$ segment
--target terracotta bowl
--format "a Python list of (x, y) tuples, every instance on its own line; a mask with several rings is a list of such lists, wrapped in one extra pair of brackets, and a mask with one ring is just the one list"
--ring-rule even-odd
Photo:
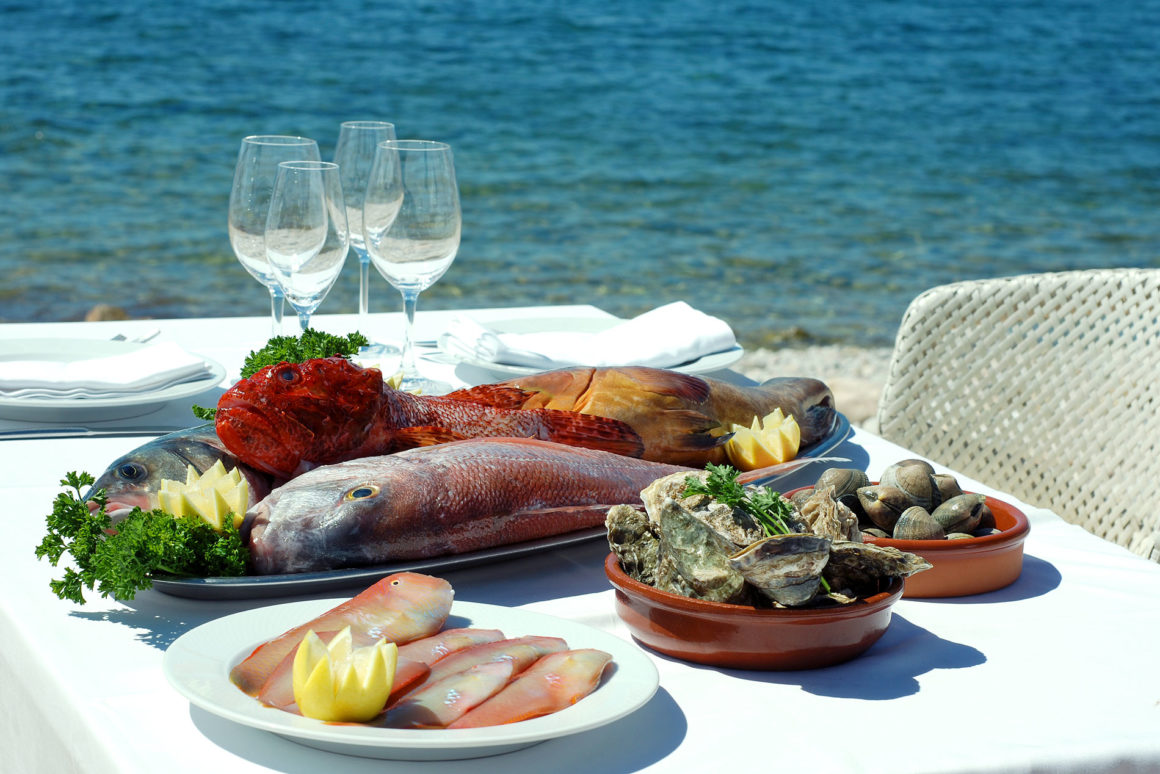
[(823, 667), (847, 661), (863, 653), (880, 638), (889, 625), (892, 605), (901, 597), (903, 583), (897, 579), (885, 591), (847, 606), (818, 609), (765, 609), (693, 599), (660, 590), (634, 580), (624, 573), (615, 554), (609, 553), (604, 569), (615, 590), (615, 610), (641, 644), (676, 658), (714, 666), (763, 670), (796, 670)]
[(989, 496), (985, 500), (993, 514), (1000, 533), (982, 537), (951, 540), (901, 540), (865, 536), (864, 542), (893, 547), (921, 556), (932, 565), (931, 569), (916, 574), (906, 579), (903, 597), (908, 598), (941, 598), (974, 595), (996, 590), (1008, 586), (1020, 576), (1023, 562), (1023, 544), (1029, 531), (1029, 523), (1025, 514), (1010, 504)]

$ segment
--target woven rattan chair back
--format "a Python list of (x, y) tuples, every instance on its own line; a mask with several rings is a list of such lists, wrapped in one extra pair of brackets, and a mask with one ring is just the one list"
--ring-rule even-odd
[(1064, 518), (1141, 555), (1160, 562), (1160, 288), (1160, 270), (1117, 269), (1055, 273), (956, 283), (931, 289), (916, 298), (903, 316), (878, 413), (879, 432), (886, 438), (1032, 504), (1051, 509)]

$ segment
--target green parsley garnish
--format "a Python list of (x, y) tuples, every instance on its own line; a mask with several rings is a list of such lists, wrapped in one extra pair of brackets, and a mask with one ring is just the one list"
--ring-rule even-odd
[(280, 336), (271, 338), (263, 348), (249, 353), (245, 360), (240, 373), (242, 378), (248, 378), (264, 367), (281, 362), (300, 363), (310, 359), (341, 355), (348, 358), (357, 353), (360, 347), (368, 345), (370, 340), (356, 331), (346, 336), (337, 336), (308, 328), (299, 336)]
[(794, 531), (786, 524), (786, 519), (792, 516), (792, 507), (776, 492), (766, 489), (747, 489), (738, 482), (739, 471), (730, 466), (710, 463), (705, 467), (709, 474), (704, 482), (693, 476), (686, 477), (685, 495), (703, 494), (734, 508), (740, 508), (758, 521), (767, 535), (789, 534)]
[(94, 590), (103, 597), (132, 600), (137, 591), (151, 588), (153, 576), (162, 574), (181, 577), (240, 576), (246, 573), (248, 552), (231, 520), (221, 533), (199, 517), (188, 516), (178, 519), (158, 509), (147, 511), (136, 508), (114, 527), (105, 509), (107, 498), (104, 490), (96, 490), (89, 499), (99, 505), (98, 509), (91, 512), (80, 491), (95, 482), (91, 474), (70, 472), (60, 483), (67, 489), (55, 498), (52, 513), (46, 517), (48, 533), (36, 550), (37, 558), (47, 558), (54, 567), (68, 553), (76, 566), (66, 568), (63, 578), (50, 581), (50, 588), (60, 598), (84, 605), (84, 589)]

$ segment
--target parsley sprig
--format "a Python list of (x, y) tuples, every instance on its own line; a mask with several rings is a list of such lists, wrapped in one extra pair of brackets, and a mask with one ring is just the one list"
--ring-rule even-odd
[(684, 495), (700, 494), (707, 495), (718, 501), (735, 508), (740, 508), (758, 521), (767, 535), (789, 534), (795, 531), (785, 521), (792, 516), (792, 507), (775, 492), (764, 488), (748, 489), (738, 482), (739, 471), (730, 466), (710, 463), (705, 467), (709, 474), (704, 481), (691, 475), (686, 478)]
[(237, 576), (245, 575), (248, 552), (230, 518), (225, 530), (220, 533), (202, 519), (191, 515), (178, 519), (158, 509), (147, 511), (136, 508), (114, 527), (105, 509), (107, 498), (104, 490), (96, 490), (89, 499), (99, 506), (92, 512), (81, 495), (82, 488), (93, 485), (91, 474), (70, 472), (60, 483), (67, 489), (56, 496), (51, 514), (46, 517), (47, 534), (36, 549), (36, 556), (56, 566), (67, 553), (75, 566), (65, 568), (64, 577), (50, 581), (50, 589), (60, 598), (84, 605), (84, 589), (94, 590), (101, 596), (132, 601), (137, 591), (151, 588), (153, 576), (161, 574), (182, 577)]

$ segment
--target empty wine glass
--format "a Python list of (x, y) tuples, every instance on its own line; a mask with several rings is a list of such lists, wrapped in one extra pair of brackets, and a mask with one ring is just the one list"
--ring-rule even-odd
[(269, 265), (287, 300), (296, 311), (302, 332), (309, 327), (310, 317), (327, 295), (340, 273), (348, 252), (350, 238), (338, 165), (329, 162), (309, 161), (288, 161), (279, 164), (266, 223), (264, 244)]
[[(365, 336), (369, 330), (369, 283), (370, 259), (366, 246), (363, 224), (363, 206), (368, 179), (378, 142), (396, 139), (394, 124), (383, 121), (348, 121), (341, 124), (333, 161), (339, 165), (350, 233), (351, 246), (359, 260), (359, 303), (358, 308), (359, 330)], [(378, 355), (399, 355), (399, 349), (391, 345), (375, 344), (368, 348)]]
[(451, 149), (446, 143), (421, 140), (390, 140), (379, 143), (368, 184), (364, 206), (364, 222), (368, 251), (377, 270), (402, 294), (407, 323), (402, 362), (402, 389), (440, 395), (450, 389), (447, 384), (422, 377), (417, 370), (414, 351), (414, 318), (418, 295), (441, 277), (456, 258), (461, 236), (461, 211)]
[(229, 202), (228, 221), (229, 238), (236, 257), (245, 269), (268, 289), (271, 299), (272, 335), (277, 336), (282, 334), (283, 300), (282, 291), (269, 265), (264, 242), (264, 236), (270, 201), (279, 162), (295, 160), (320, 161), (320, 155), (316, 141), (304, 137), (280, 135), (255, 135), (244, 138), (241, 143)]

